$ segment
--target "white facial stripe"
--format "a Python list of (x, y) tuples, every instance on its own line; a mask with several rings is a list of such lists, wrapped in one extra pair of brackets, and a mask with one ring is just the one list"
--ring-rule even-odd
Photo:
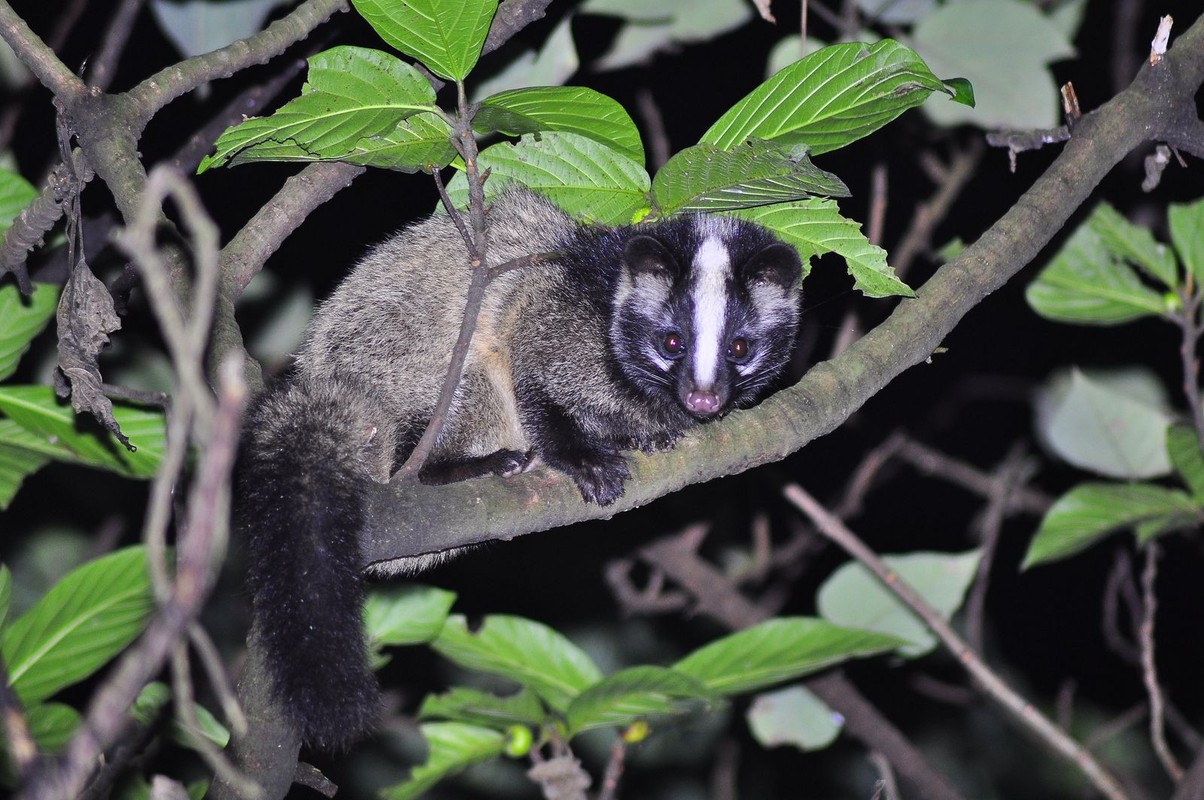
[(695, 256), (693, 265), (695, 276), (691, 289), (694, 308), (692, 353), (694, 382), (697, 388), (708, 389), (714, 386), (726, 322), (726, 286), (730, 271), (730, 256), (724, 244), (715, 236), (708, 236), (702, 243)]

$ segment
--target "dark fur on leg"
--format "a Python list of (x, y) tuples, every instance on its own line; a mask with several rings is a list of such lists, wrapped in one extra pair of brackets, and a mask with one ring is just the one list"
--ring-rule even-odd
[(362, 625), (363, 582), (360, 535), (373, 452), (392, 452), (392, 444), (372, 426), (371, 403), (358, 386), (328, 380), (321, 388), (302, 383), (270, 392), (258, 399), (247, 420), (238, 470), (236, 525), (247, 538), (249, 586), (256, 629), (266, 653), (276, 696), (308, 745), (325, 750), (346, 748), (372, 728), (380, 714), (379, 688), (368, 664), (368, 652)]

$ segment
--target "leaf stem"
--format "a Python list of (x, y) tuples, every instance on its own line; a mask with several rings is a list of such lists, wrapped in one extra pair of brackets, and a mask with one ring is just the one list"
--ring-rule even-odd
[(453, 120), (451, 142), (464, 162), (469, 196), (469, 223), (465, 223), (463, 217), (454, 206), (437, 171), (432, 173), (443, 204), (463, 238), (466, 247), (471, 276), (465, 300), (465, 307), (458, 336), (451, 355), (451, 360), (432, 416), (419, 441), (397, 473), (397, 477), (404, 479), (417, 474), (433, 449), (446, 418), (461, 376), (491, 273), (486, 263), (487, 244), (484, 191), (484, 177), (479, 172), (477, 144), (472, 129), (472, 120), (478, 108), (468, 103), (463, 81), (457, 81), (457, 113)]
[(1201, 292), (1202, 287), (1195, 286), (1189, 275), (1184, 288), (1180, 290), (1181, 311), (1173, 316), (1174, 321), (1180, 326), (1181, 332), (1180, 354), (1183, 372), (1183, 389), (1192, 422), (1202, 449), (1204, 449), (1204, 407), (1201, 403), (1199, 383), (1200, 377), (1200, 366), (1196, 351), (1199, 340), (1204, 330), (1200, 320)]

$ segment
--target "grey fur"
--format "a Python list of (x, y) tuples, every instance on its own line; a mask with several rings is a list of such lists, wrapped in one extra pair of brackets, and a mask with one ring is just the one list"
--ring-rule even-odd
[[(687, 428), (754, 401), (788, 361), (798, 319), (800, 269), (797, 254), (754, 224), (704, 215), (622, 229), (579, 225), (539, 195), (517, 188), (499, 195), (488, 211), (488, 266), (535, 254), (557, 254), (538, 264), (505, 272), (490, 282), (452, 406), (420, 478), (428, 483), (515, 472), (542, 462), (572, 478), (585, 500), (607, 505), (621, 495), (629, 473), (622, 450), (668, 448)], [(290, 708), (305, 740), (320, 746), (344, 746), (372, 724), (375, 696), (358, 632), (358, 601), (362, 595), (358, 541), (369, 480), (386, 481), (416, 443), (434, 410), (461, 323), (469, 280), (467, 249), (450, 218), (438, 214), (398, 233), (369, 252), (316, 313), (291, 382), (259, 399), (250, 416), (241, 463), (237, 520), (250, 538), (251, 587), (257, 626), (280, 634), (266, 637), (279, 698)], [(719, 344), (696, 348), (718, 362), (700, 373), (690, 369), (692, 326), (718, 331)], [(715, 310), (721, 325), (692, 316), (694, 305)], [(410, 562), (419, 569), (438, 563), (443, 555), (434, 552)], [(297, 660), (288, 650), (295, 639), (314, 651)], [(703, 261), (709, 266), (706, 291), (694, 287)], [(338, 592), (340, 602), (328, 605), (321, 594)]]

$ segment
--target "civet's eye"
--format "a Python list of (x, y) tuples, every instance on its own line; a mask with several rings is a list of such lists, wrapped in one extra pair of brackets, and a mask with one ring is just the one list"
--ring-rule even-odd
[(684, 340), (678, 332), (672, 332), (665, 335), (661, 345), (663, 352), (667, 355), (676, 356), (684, 352), (685, 348), (685, 344)]
[(728, 357), (734, 361), (741, 362), (748, 358), (749, 352), (749, 345), (746, 339), (740, 338), (736, 338), (729, 343), (728, 353)]

